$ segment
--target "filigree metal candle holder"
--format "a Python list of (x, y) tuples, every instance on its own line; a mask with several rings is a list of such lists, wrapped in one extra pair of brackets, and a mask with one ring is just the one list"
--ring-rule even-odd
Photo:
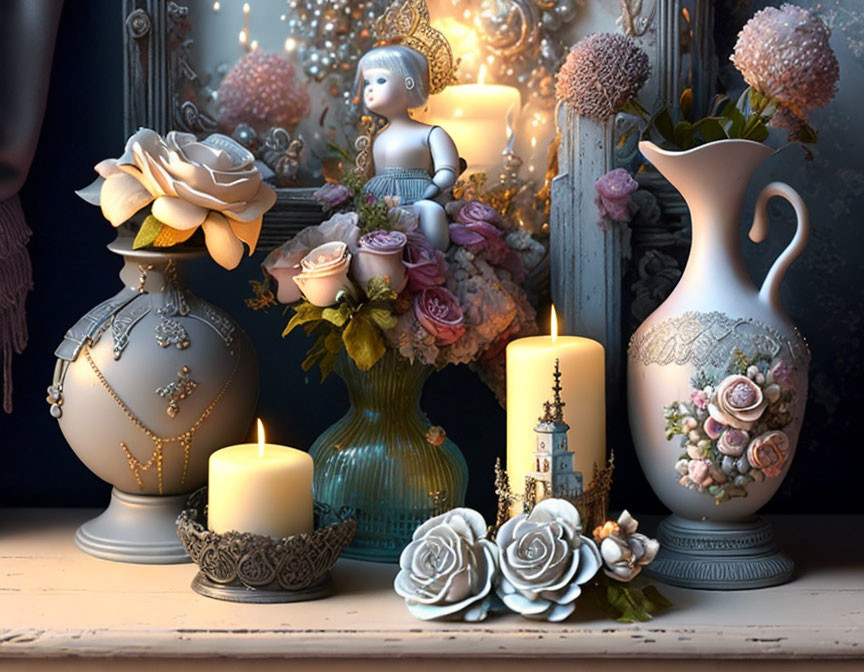
[[(573, 504), (578, 510), (585, 530), (591, 530), (607, 521), (610, 494), (614, 469), (614, 452), (610, 452), (608, 463), (601, 470), (595, 463), (593, 477), (587, 488), (577, 496), (556, 492), (550, 493), (553, 497), (566, 500)], [(498, 458), (495, 465), (495, 493), (498, 499), (496, 522), (492, 530), (492, 537), (511, 516), (515, 506), (521, 503), (524, 512), (529, 513), (537, 503), (537, 481), (529, 475), (525, 482), (525, 495), (512, 492), (508, 475)]]
[(330, 570), (343, 550), (353, 539), (356, 529), (356, 521), (351, 510), (335, 512), (327, 506), (315, 504), (315, 530), (310, 534), (301, 534), (279, 539), (250, 533), (232, 532), (221, 534), (206, 529), (206, 487), (190, 496), (186, 509), (177, 518), (177, 532), (191, 559), (200, 569), (192, 583), (192, 589), (203, 596), (230, 601), (256, 603), (280, 603), (313, 600), (329, 596), (333, 591)]

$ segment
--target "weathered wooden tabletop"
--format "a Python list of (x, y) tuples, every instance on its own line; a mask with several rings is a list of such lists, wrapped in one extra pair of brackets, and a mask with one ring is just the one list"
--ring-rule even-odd
[(586, 603), (568, 623), (539, 624), (516, 616), (495, 617), (481, 624), (425, 623), (413, 619), (391, 587), (396, 568), (341, 559), (334, 570), (337, 594), (327, 600), (285, 605), (246, 605), (208, 599), (191, 592), (189, 585), (196, 571), (193, 565), (149, 566), (105, 562), (77, 551), (72, 540), (75, 527), (95, 512), (81, 509), (1, 509), (0, 514), (0, 670), (80, 669), (93, 671), (150, 668), (194, 670), (323, 669), (448, 669), (521, 669), (541, 660), (544, 670), (729, 669), (745, 666), (757, 669), (836, 668), (864, 670), (864, 516), (773, 518), (782, 544), (798, 563), (799, 577), (786, 586), (743, 592), (694, 591), (659, 585), (676, 607), (647, 624), (624, 625), (604, 618)]

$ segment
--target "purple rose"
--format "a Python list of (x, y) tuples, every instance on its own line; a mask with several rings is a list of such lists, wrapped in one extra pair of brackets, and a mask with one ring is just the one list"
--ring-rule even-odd
[(485, 221), (474, 221), (466, 224), (456, 223), (450, 224), (450, 237), (452, 242), (465, 248), (473, 254), (477, 254), (485, 250), (490, 261), (497, 264), (506, 259), (509, 249), (504, 240), (502, 231), (492, 224)]
[(313, 197), (324, 206), (325, 211), (332, 209), (346, 202), (352, 197), (352, 193), (350, 189), (344, 185), (337, 183), (328, 182), (314, 193)]
[(426, 331), (435, 338), (436, 345), (443, 346), (452, 344), (464, 334), (465, 330), (462, 310), (457, 299), (450, 291), (443, 287), (431, 287), (425, 289), (415, 296), (414, 303), (415, 316)]
[(478, 201), (467, 201), (460, 209), (456, 216), (456, 220), (463, 224), (468, 224), (476, 222), (485, 222), (500, 225), (504, 223), (499, 213), (493, 208), (485, 204)]
[(597, 206), (599, 215), (598, 224), (601, 228), (606, 228), (607, 219), (617, 222), (626, 222), (631, 219), (630, 204), (631, 196), (638, 188), (638, 184), (624, 168), (617, 168), (607, 173), (596, 180), (594, 185), (597, 195), (595, 202)]
[(748, 446), (750, 439), (749, 433), (743, 430), (731, 428), (723, 432), (717, 443), (718, 450), (725, 455), (736, 457), (740, 457)]
[(359, 240), (359, 244), (352, 270), (354, 278), (364, 290), (372, 278), (385, 275), (389, 280), (391, 288), (398, 293), (404, 288), (406, 281), (406, 268), (402, 262), (403, 250), (407, 241), (406, 234), (398, 231), (379, 230), (363, 235)]
[(407, 234), (407, 242), (404, 249), (403, 262), (407, 270), (409, 291), (418, 292), (428, 288), (443, 284), (446, 280), (446, 264), (444, 254), (440, 251), (433, 248), (426, 237), (421, 234), (412, 232)]

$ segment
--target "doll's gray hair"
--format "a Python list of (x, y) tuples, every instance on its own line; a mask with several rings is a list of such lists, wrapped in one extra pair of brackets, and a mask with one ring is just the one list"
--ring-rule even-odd
[(413, 49), (399, 45), (376, 47), (363, 55), (358, 63), (355, 90), (362, 100), (364, 72), (371, 69), (380, 68), (413, 80), (414, 84), (413, 88), (406, 87), (408, 92), (407, 98), (409, 110), (425, 105), (429, 92), (429, 69), (426, 57)]

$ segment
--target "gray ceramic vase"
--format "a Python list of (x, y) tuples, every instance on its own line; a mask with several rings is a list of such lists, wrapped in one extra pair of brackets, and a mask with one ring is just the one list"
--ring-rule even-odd
[(805, 203), (790, 186), (780, 183), (767, 184), (758, 198), (750, 238), (759, 243), (768, 235), (767, 201), (782, 196), (794, 206), (798, 222), (795, 236), (770, 269), (759, 290), (747, 272), (739, 245), (740, 213), (751, 175), (774, 150), (747, 140), (724, 140), (681, 152), (663, 151), (651, 143), (640, 142), (641, 152), (686, 199), (692, 218), (692, 245), (685, 271), (669, 298), (642, 324), (631, 339), (628, 356), (628, 395), (631, 430), (641, 466), (656, 494), (673, 513), (659, 528), (661, 552), (645, 572), (670, 583), (695, 588), (729, 589), (761, 587), (786, 582), (793, 574), (793, 563), (775, 544), (770, 527), (753, 515), (773, 497), (788, 472), (800, 433), (807, 393), (808, 347), (781, 305), (779, 289), (786, 270), (805, 247), (809, 233), (809, 219)]
[(103, 514), (79, 527), (75, 540), (80, 549), (109, 560), (156, 564), (189, 560), (173, 526), (188, 494), (206, 483), (209, 455), (217, 449), (244, 441), (252, 421), (258, 397), (258, 368), (254, 350), (247, 336), (226, 313), (190, 293), (185, 282), (183, 263), (204, 253), (188, 250), (131, 250), (131, 239), (120, 237), (108, 248), (126, 260), (120, 275), (124, 289), (90, 311), (69, 330), (55, 353), (58, 359), (48, 398), (51, 412), (72, 449), (91, 471), (114, 486), (110, 505)]

